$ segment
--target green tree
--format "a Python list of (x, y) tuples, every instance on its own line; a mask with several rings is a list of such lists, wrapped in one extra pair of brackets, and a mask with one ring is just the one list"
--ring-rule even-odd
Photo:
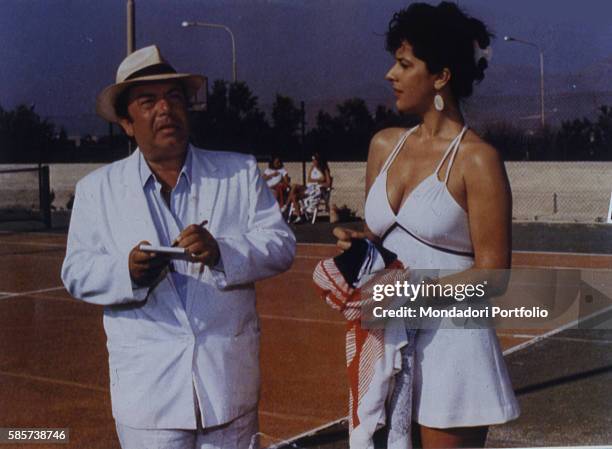
[(339, 120), (324, 111), (320, 110), (317, 114), (316, 121), (316, 125), (308, 134), (306, 139), (308, 148), (310, 152), (317, 151), (327, 159), (337, 159), (335, 149), (343, 145), (344, 130), (343, 130)]
[(328, 112), (320, 111), (317, 115), (317, 126), (309, 133), (308, 146), (311, 151), (319, 151), (324, 157), (334, 160), (366, 160), (369, 143), (374, 131), (374, 120), (370, 113), (364, 100), (359, 98), (347, 99), (336, 107), (336, 116), (331, 116)]
[(0, 160), (4, 162), (35, 162), (44, 161), (49, 157), (48, 153), (50, 149), (54, 134), (54, 125), (40, 117), (34, 110), (34, 106), (20, 105), (10, 112), (0, 108)]
[(230, 84), (228, 94), (228, 109), (230, 116), (234, 116), (239, 120), (243, 119), (248, 115), (254, 113), (257, 109), (258, 98), (252, 92), (245, 82), (236, 82)]
[(223, 117), (227, 112), (227, 87), (226, 83), (222, 80), (215, 80), (212, 87), (210, 95), (208, 97), (207, 108), (210, 113), (214, 116), (219, 117)]
[(299, 148), (300, 144), (298, 136), (298, 132), (302, 118), (302, 114), (301, 109), (297, 108), (293, 100), (289, 97), (277, 94), (272, 108), (273, 138), (273, 143), (275, 147), (273, 153), (278, 154), (283, 160), (293, 159), (300, 153)]
[(569, 121), (564, 121), (557, 135), (558, 146), (563, 155), (562, 160), (592, 160), (594, 155), (593, 147), (593, 143), (595, 136), (593, 125), (590, 120), (585, 118)]
[(258, 108), (258, 99), (244, 82), (228, 83), (222, 80), (215, 80), (208, 98), (207, 111), (195, 111), (191, 113), (192, 141), (199, 146), (212, 149), (240, 151), (255, 154), (265, 151), (268, 145), (270, 128), (265, 118), (265, 114)]
[(378, 105), (375, 111), (374, 117), (375, 127), (374, 125), (376, 131), (391, 127), (400, 127), (409, 128), (417, 125), (421, 120), (416, 116), (404, 114), (400, 114), (389, 108), (383, 105)]
[(612, 107), (606, 106), (601, 106), (599, 109), (599, 114), (595, 126), (594, 144), (599, 159), (608, 161), (612, 159)]

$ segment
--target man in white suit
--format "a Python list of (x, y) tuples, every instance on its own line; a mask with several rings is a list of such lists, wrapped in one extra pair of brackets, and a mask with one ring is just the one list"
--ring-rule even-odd
[[(130, 157), (94, 171), (77, 184), (62, 275), (65, 286), (75, 298), (104, 306), (104, 325), (107, 336), (113, 414), (122, 449), (249, 448), (257, 433), (259, 325), (255, 307), (254, 282), (289, 269), (295, 253), (295, 238), (281, 217), (276, 201), (260, 176), (253, 156), (200, 150), (188, 144), (187, 102), (206, 81), (202, 76), (176, 73), (154, 45), (132, 53), (118, 66), (117, 81), (98, 95), (97, 111), (104, 119), (119, 123), (139, 147)], [(139, 250), (142, 243), (186, 248), (184, 259)]]

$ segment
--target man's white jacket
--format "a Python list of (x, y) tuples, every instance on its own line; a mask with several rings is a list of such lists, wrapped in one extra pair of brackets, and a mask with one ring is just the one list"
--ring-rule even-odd
[(231, 153), (207, 151), (191, 147), (193, 155), (191, 200), (197, 205), (192, 223), (208, 220), (207, 228), (218, 241), (223, 271), (205, 269), (201, 275), (198, 264), (192, 265), (188, 282), (186, 306), (183, 306), (170, 276), (166, 276), (154, 289), (133, 288), (128, 269), (128, 256), (132, 248), (142, 240), (160, 244), (147, 204), (138, 171), (138, 150), (129, 157), (94, 171), (77, 184), (62, 275), (63, 283), (73, 297), (104, 306), (104, 325), (107, 336), (113, 417), (119, 422), (135, 428), (196, 428), (194, 394), (195, 385), (205, 427), (219, 425), (255, 408), (258, 400), (259, 374), (259, 324), (256, 312), (254, 282), (289, 269), (295, 253), (295, 237), (282, 219), (276, 202), (260, 175), (254, 157)]

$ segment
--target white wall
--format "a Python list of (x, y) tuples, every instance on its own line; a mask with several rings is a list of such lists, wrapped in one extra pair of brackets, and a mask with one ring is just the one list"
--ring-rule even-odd
[[(506, 165), (513, 193), (513, 218), (518, 221), (571, 222), (590, 222), (605, 221), (612, 190), (612, 162), (508, 162)], [(365, 179), (365, 162), (331, 162), (330, 167), (334, 181), (331, 202), (341, 206), (345, 204), (358, 213), (363, 218), (364, 187)], [(50, 164), (51, 188), (55, 191), (56, 197), (54, 204), (59, 208), (64, 207), (78, 179), (104, 164)], [(34, 190), (31, 185), (18, 182), (17, 178), (0, 175), (0, 206), (6, 206), (10, 199)], [(301, 163), (287, 163), (286, 167), (293, 182), (301, 182)], [(17, 165), (0, 165), (0, 169), (21, 167)], [(262, 169), (267, 165), (263, 163), (259, 165)]]

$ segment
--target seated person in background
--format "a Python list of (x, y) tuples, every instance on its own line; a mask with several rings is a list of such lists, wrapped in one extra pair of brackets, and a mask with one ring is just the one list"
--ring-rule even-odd
[(288, 173), (279, 157), (275, 156), (270, 158), (269, 165), (264, 171), (262, 178), (266, 181), (269, 188), (271, 189), (274, 196), (283, 211), (286, 206), (285, 203), (286, 193), (290, 186), (290, 180)]
[(312, 164), (308, 172), (307, 181), (306, 186), (297, 184), (293, 185), (289, 194), (288, 203), (292, 204), (292, 217), (290, 217), (290, 221), (297, 224), (306, 221), (300, 206), (299, 200), (316, 197), (320, 197), (323, 192), (331, 188), (332, 179), (327, 161), (324, 160), (319, 153), (314, 153), (312, 157)]

